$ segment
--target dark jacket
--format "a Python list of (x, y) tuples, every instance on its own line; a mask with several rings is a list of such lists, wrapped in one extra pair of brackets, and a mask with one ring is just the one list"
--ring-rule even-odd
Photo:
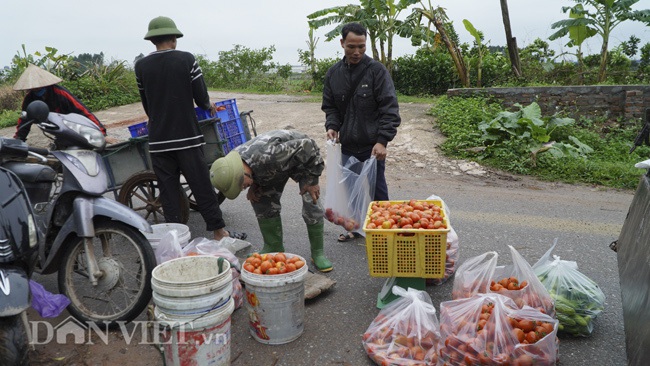
[[(394, 137), (401, 122), (395, 89), (391, 78), (384, 65), (365, 55), (357, 65), (349, 65), (344, 58), (331, 67), (327, 72), (324, 84), (322, 109), (326, 114), (326, 130), (332, 129), (339, 132), (339, 139), (343, 149), (355, 152), (368, 152), (378, 142), (386, 146)], [(366, 72), (359, 83), (345, 111), (343, 111), (344, 102), (353, 82), (361, 72)]]
[[(57, 85), (46, 86), (46, 92), (40, 97), (36, 96), (35, 91), (30, 91), (25, 97), (22, 104), (21, 110), (25, 111), (27, 107), (32, 101), (39, 100), (43, 101), (48, 105), (50, 112), (54, 112), (62, 114), (76, 113), (85, 116), (97, 125), (101, 130), (104, 135), (106, 135), (106, 130), (95, 115), (79, 100), (69, 91), (64, 87)], [(31, 128), (31, 124), (20, 128), (23, 121), (20, 117), (17, 123), (17, 130), (14, 138), (18, 138), (25, 141)]]
[(143, 107), (148, 117), (149, 147), (150, 153), (178, 150), (201, 146), (205, 144), (204, 139), (199, 127), (194, 104), (206, 110), (210, 108), (210, 101), (202, 71), (192, 53), (176, 50), (155, 51), (140, 60), (135, 64), (135, 73)]

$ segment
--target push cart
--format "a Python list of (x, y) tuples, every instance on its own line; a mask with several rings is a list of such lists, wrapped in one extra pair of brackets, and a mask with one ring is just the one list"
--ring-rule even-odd
[[(148, 146), (149, 139), (144, 128), (144, 135), (131, 138), (127, 141), (107, 146), (103, 151), (102, 156), (108, 172), (108, 189), (113, 192), (115, 199), (131, 208), (153, 223), (163, 223), (164, 219), (159, 187), (156, 176), (152, 169)], [(205, 161), (209, 168), (216, 159), (224, 156), (235, 147), (251, 139), (251, 129), (256, 137), (255, 122), (251, 115), (252, 110), (239, 113), (234, 99), (215, 103), (217, 110), (217, 115), (213, 118), (209, 118), (208, 112), (197, 108), (197, 115), (200, 119), (199, 124), (206, 143), (204, 147)], [(179, 194), (179, 198), (181, 210), (181, 222), (186, 223), (189, 218), (189, 211), (198, 207), (187, 182), (181, 181), (183, 189)], [(222, 193), (217, 191), (219, 204), (226, 198)]]

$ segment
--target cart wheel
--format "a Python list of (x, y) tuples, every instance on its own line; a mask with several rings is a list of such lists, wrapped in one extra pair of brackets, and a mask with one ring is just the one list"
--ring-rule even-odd
[[(144, 171), (135, 174), (128, 178), (120, 190), (118, 201), (144, 216), (146, 220), (157, 224), (165, 222), (157, 179), (155, 174), (151, 171)], [(180, 197), (181, 223), (186, 224), (189, 218), (189, 205), (188, 198), (184, 190), (181, 190)]]
[[(189, 208), (195, 211), (198, 211), (198, 206), (191, 190), (188, 183), (187, 183), (182, 180), (181, 184), (184, 190), (186, 195), (189, 202)], [(218, 204), (222, 204), (225, 199), (226, 198), (224, 194), (220, 192), (215, 188), (215, 190), (217, 194)]]

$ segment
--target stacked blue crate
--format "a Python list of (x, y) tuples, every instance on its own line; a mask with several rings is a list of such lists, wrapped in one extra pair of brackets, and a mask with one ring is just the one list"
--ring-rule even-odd
[[(236, 103), (235, 98), (221, 101), (214, 103), (217, 110), (216, 117), (221, 120), (216, 125), (218, 135), (223, 144), (222, 146), (224, 154), (226, 154), (239, 145), (247, 141), (243, 126)], [(204, 120), (210, 118), (209, 112), (201, 108), (195, 108), (198, 120)]]

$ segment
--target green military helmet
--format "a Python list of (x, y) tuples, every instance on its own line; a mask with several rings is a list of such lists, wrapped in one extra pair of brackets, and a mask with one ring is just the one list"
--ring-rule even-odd
[(154, 37), (158, 36), (171, 35), (175, 36), (178, 38), (182, 37), (183, 35), (177, 28), (173, 20), (168, 17), (160, 16), (155, 18), (150, 21), (148, 27), (148, 31), (144, 38), (145, 40), (149, 40)]
[(232, 151), (224, 157), (217, 159), (212, 165), (210, 171), (210, 177), (212, 185), (225, 195), (225, 197), (232, 200), (236, 198), (241, 192), (244, 179), (244, 169), (242, 159), (238, 152)]

